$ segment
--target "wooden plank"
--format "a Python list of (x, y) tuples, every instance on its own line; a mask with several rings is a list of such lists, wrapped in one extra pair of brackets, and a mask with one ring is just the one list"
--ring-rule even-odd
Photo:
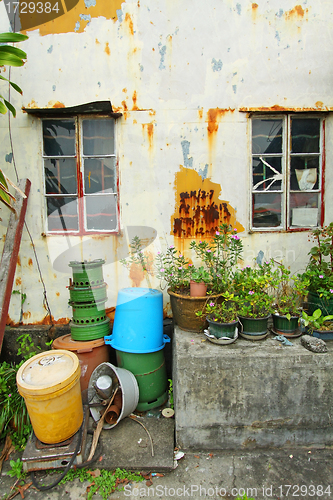
[(31, 183), (29, 179), (21, 179), (18, 184), (19, 189), (25, 193), (26, 198), (20, 195), (17, 190), (15, 194), (16, 201), (12, 204), (17, 213), (11, 213), (7, 230), (0, 266), (0, 353), (2, 346), (3, 340), (8, 313), (18, 256), (21, 240), (24, 223)]

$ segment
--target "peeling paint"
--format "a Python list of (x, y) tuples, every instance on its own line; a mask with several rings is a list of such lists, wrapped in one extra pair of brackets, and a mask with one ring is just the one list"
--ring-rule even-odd
[(223, 70), (222, 69), (223, 64), (220, 58), (218, 61), (214, 58), (213, 57), (211, 64), (212, 64), (212, 68), (214, 72)]
[(166, 51), (166, 46), (164, 45), (162, 46), (161, 42), (158, 44), (159, 48), (159, 53), (161, 57), (160, 60), (159, 69), (162, 70), (167, 68), (165, 66), (164, 63)]
[(184, 162), (184, 166), (187, 168), (192, 168), (193, 166), (193, 157), (191, 157), (189, 153), (190, 147), (190, 142), (186, 140), (183, 140), (181, 143), (183, 155)]
[(210, 238), (218, 229), (220, 224), (225, 223), (231, 224), (240, 232), (244, 231), (244, 227), (236, 220), (236, 212), (234, 208), (230, 206), (229, 202), (218, 198), (222, 188), (219, 184), (212, 182), (209, 178), (203, 179), (200, 176), (194, 169), (189, 169), (181, 166), (180, 171), (176, 173), (175, 180), (175, 195), (176, 201), (175, 212), (171, 218), (171, 234), (180, 238)]
[[(39, 18), (34, 19), (32, 25), (31, 16), (30, 14), (28, 19), (22, 18), (21, 22), (22, 32), (27, 32), (38, 29), (41, 36), (52, 34), (70, 33), (73, 32), (82, 33), (89, 21), (94, 18), (103, 17), (121, 23), (123, 14), (121, 8), (125, 1), (121, 0), (114, 0), (106, 2), (91, 0), (79, 0), (77, 4), (71, 9), (64, 13), (60, 16), (47, 22), (41, 23), (45, 18), (41, 18), (39, 13)], [(89, 15), (85, 13), (89, 7)], [(26, 25), (28, 21), (30, 25)]]
[(321, 101), (317, 101), (314, 107), (286, 107), (278, 105), (274, 105), (269, 107), (243, 107), (239, 108), (239, 112), (299, 112), (324, 111), (333, 111), (333, 106), (324, 106)]
[(12, 163), (13, 158), (13, 154), (12, 152), (10, 153), (5, 155), (5, 161), (8, 163)]

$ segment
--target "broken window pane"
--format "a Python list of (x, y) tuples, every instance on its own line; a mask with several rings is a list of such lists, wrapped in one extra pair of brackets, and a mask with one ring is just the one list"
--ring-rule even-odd
[(115, 230), (117, 227), (117, 201), (115, 195), (102, 195), (98, 196), (86, 196), (85, 199), (87, 230)]
[(43, 132), (44, 154), (47, 156), (75, 156), (75, 124), (74, 120), (43, 120)]
[(76, 162), (75, 158), (57, 158), (44, 160), (45, 182), (46, 194), (76, 194), (77, 190), (76, 171)]
[(290, 162), (290, 190), (299, 190), (303, 191), (315, 189), (319, 189), (319, 156), (315, 156), (311, 157), (307, 156), (292, 156)]
[(291, 124), (292, 148), (292, 153), (318, 153), (320, 145), (320, 119), (304, 119), (292, 118)]
[(281, 190), (282, 182), (282, 158), (278, 156), (274, 157), (264, 157), (253, 157), (253, 190), (260, 191), (277, 190)]
[(47, 197), (47, 211), (48, 231), (78, 231), (78, 221), (77, 198), (71, 197)]
[(275, 193), (253, 193), (253, 226), (257, 228), (264, 227), (277, 227), (281, 225), (281, 203), (282, 197), (280, 193), (273, 192)]
[(84, 160), (84, 169), (85, 189), (85, 193), (89, 194), (90, 193), (104, 192), (107, 190), (110, 192), (115, 192), (116, 188), (115, 170), (114, 163), (115, 163), (114, 158), (90, 158)]
[(99, 119), (97, 120), (83, 120), (82, 124), (83, 132), (83, 154), (88, 156), (93, 155), (109, 155), (114, 153), (114, 121), (109, 119)]
[(282, 153), (282, 119), (254, 119), (252, 122), (252, 154), (257, 155), (267, 153), (265, 154)]

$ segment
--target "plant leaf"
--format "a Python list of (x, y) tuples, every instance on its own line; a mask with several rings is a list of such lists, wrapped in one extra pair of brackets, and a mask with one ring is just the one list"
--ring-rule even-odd
[(6, 106), (12, 113), (15, 118), (16, 115), (16, 111), (12, 104), (8, 101), (5, 99), (4, 98), (4, 102)]
[(7, 113), (7, 109), (6, 107), (0, 99), (0, 113), (3, 114)]
[(24, 65), (24, 63), (21, 58), (18, 57), (12, 54), (6, 53), (1, 53), (0, 56), (0, 66), (8, 65), (13, 66), (19, 67)]
[(10, 53), (20, 58), (21, 59), (26, 59), (27, 57), (27, 53), (22, 50), (16, 47), (14, 47), (10, 45), (4, 45), (0, 46), (0, 58), (2, 53)]
[(0, 33), (0, 43), (17, 42), (23, 41), (29, 38), (28, 36), (19, 33), (15, 33), (7, 32), (5, 33)]

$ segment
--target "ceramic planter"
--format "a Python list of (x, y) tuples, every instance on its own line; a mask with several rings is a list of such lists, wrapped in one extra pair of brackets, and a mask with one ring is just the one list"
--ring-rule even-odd
[(193, 297), (206, 297), (207, 289), (207, 284), (203, 282), (201, 282), (199, 283), (192, 280), (190, 282), (190, 296)]
[(311, 316), (316, 309), (321, 309), (322, 313), (324, 316), (333, 314), (333, 299), (326, 300), (320, 297), (318, 293), (311, 291), (309, 291), (307, 299), (308, 305), (308, 314)]
[(239, 320), (242, 326), (242, 333), (248, 335), (259, 336), (266, 335), (268, 327), (268, 322), (270, 315), (265, 316), (267, 317), (261, 318), (257, 318), (245, 317), (239, 316)]
[(207, 320), (207, 321), (209, 325), (209, 330), (210, 334), (214, 335), (217, 339), (224, 337), (229, 337), (227, 338), (233, 339), (235, 335), (236, 330), (238, 323), (238, 318), (237, 320), (230, 323), (220, 323), (216, 321), (213, 321), (208, 315)]
[(312, 334), (313, 336), (314, 337), (319, 338), (325, 341), (328, 340), (333, 340), (333, 332), (332, 330), (328, 331), (318, 330), (314, 330)]
[[(181, 329), (194, 332), (202, 332), (207, 325), (207, 322), (205, 316), (201, 317), (196, 316), (196, 312), (202, 311), (207, 301), (207, 297), (193, 297), (174, 292), (168, 289), (173, 316), (174, 323), (178, 325)], [(222, 300), (221, 295), (209, 295), (209, 300), (216, 301)]]
[(285, 334), (289, 335), (293, 335), (296, 331), (298, 327), (299, 317), (300, 316), (292, 316), (289, 320), (286, 316), (274, 314), (272, 314), (273, 321), (273, 325), (275, 333), (285, 335)]

